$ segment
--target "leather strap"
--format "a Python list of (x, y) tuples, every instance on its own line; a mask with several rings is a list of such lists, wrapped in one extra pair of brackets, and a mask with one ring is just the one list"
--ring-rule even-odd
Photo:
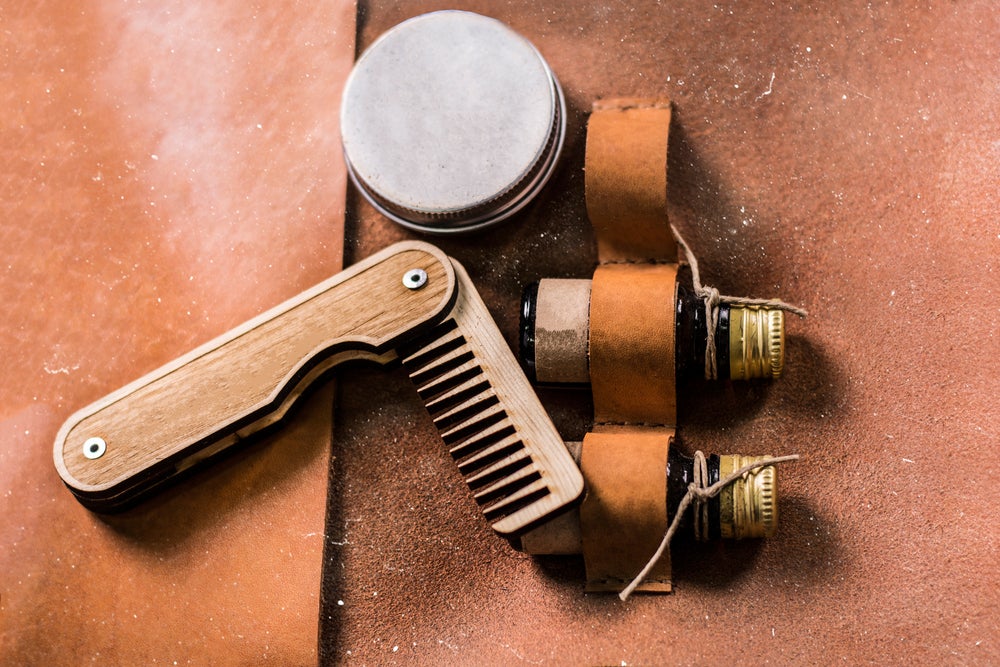
[[(586, 156), (586, 205), (597, 239), (600, 264), (593, 277), (590, 307), (590, 377), (595, 409), (595, 431), (584, 438), (581, 465), (588, 491), (579, 511), (588, 592), (619, 592), (640, 571), (657, 548), (667, 526), (667, 457), (676, 422), (676, 398), (674, 336), (677, 247), (667, 219), (667, 141), (671, 112), (668, 100), (615, 99), (596, 103), (588, 125)], [(671, 590), (670, 556), (666, 553), (637, 591), (664, 593)]]
[(585, 165), (585, 182), (587, 211), (597, 238), (600, 262), (663, 260), (673, 262), (677, 260), (677, 248), (669, 227), (667, 215), (667, 151), (671, 109), (669, 101), (620, 98), (595, 102), (588, 125)]
[(677, 264), (606, 264), (598, 267), (593, 278), (590, 308), (590, 375), (596, 423), (671, 426), (676, 424), (675, 353), (674, 338), (674, 298)]
[[(612, 429), (586, 434), (583, 444), (581, 466), (588, 490), (580, 509), (580, 522), (588, 592), (619, 592), (643, 567), (657, 548), (667, 526), (667, 457), (674, 432), (672, 428)], [(667, 552), (637, 590), (645, 592), (664, 593), (671, 591), (671, 570), (669, 554)]]

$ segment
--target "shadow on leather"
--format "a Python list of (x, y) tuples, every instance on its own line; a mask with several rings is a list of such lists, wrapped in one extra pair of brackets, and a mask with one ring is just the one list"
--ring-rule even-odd
[(166, 553), (184, 549), (184, 543), (194, 535), (223, 529), (237, 517), (257, 514), (264, 499), (273, 494), (294, 493), (293, 485), (301, 471), (323, 453), (328, 440), (333, 389), (331, 382), (321, 383), (299, 402), (277, 429), (260, 437), (254, 437), (225, 455), (175, 479), (122, 513), (98, 515), (102, 524), (141, 548)]

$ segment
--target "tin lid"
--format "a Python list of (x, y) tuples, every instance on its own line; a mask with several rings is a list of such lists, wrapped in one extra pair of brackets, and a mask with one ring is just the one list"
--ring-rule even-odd
[(361, 193), (387, 217), (409, 228), (435, 234), (461, 233), (494, 224), (522, 209), (546, 183), (555, 166), (565, 135), (565, 102), (557, 80), (541, 55), (528, 41), (497, 20), (469, 12), (448, 10), (418, 16), (394, 27), (379, 38), (359, 58), (345, 86), (341, 112), (342, 137), (349, 174)]

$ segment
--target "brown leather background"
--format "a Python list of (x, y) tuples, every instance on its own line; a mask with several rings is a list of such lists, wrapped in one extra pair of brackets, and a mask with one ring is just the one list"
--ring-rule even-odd
[(8, 3), (1, 9), (0, 90), (0, 303), (0, 559), (0, 661), (3, 665), (307, 664), (316, 662), (332, 386), (318, 391), (285, 431), (127, 514), (102, 519), (78, 505), (54, 471), (51, 447), (60, 424), (75, 410), (340, 270), (346, 174), (340, 158), (337, 106), (340, 87), (353, 61), (355, 6), (348, 0), (285, 8), (271, 3), (211, 3)]
[[(496, 231), (440, 243), (466, 265), (512, 345), (516, 342), (517, 303), (522, 284), (542, 276), (589, 277), (597, 257), (585, 216), (582, 169), (586, 115), (594, 99), (615, 96), (671, 97), (675, 104), (669, 156), (670, 214), (700, 258), (704, 281), (727, 293), (779, 297), (810, 309), (809, 319), (790, 318), (786, 376), (771, 386), (689, 386), (680, 397), (680, 433), (687, 447), (717, 452), (801, 453), (805, 459), (782, 469), (782, 517), (778, 537), (765, 543), (712, 545), (673, 554), (674, 595), (633, 597), (585, 596), (580, 560), (533, 561), (492, 536), (402, 374), (361, 370), (342, 381), (334, 448), (322, 644), (329, 661), (368, 664), (994, 664), (1000, 661), (1000, 606), (995, 502), (998, 468), (997, 334), (1000, 285), (1000, 143), (1000, 18), (992, 3), (862, 5), (851, 9), (838, 3), (482, 2), (362, 2), (359, 12), (359, 48), (405, 17), (446, 6), (467, 8), (505, 20), (539, 47), (561, 80), (570, 106), (568, 143), (561, 168), (537, 205)], [(349, 196), (348, 258), (362, 257), (408, 234), (384, 221), (352, 192)], [(581, 438), (590, 414), (585, 395), (545, 390), (542, 395), (567, 438)]]
[[(284, 433), (127, 517), (103, 522), (76, 505), (51, 469), (50, 448), (57, 427), (73, 410), (337, 270), (342, 174), (336, 137), (336, 98), (353, 36), (351, 3), (148, 5), (45, 3), (4, 10), (0, 187), (0, 289), (6, 313), (0, 338), (0, 662), (18, 664), (134, 663), (257, 664), (265, 653), (281, 665), (316, 659), (316, 593), (320, 593), (319, 653), (327, 662), (369, 664), (988, 664), (1000, 662), (1000, 602), (994, 498), (998, 472), (997, 366), (1000, 144), (1000, 18), (990, 2), (856, 7), (648, 1), (556, 3), (483, 1), (455, 4), (503, 19), (536, 44), (560, 77), (571, 109), (563, 166), (537, 204), (498, 230), (440, 244), (465, 264), (513, 345), (520, 287), (541, 276), (589, 277), (597, 255), (584, 212), (582, 164), (586, 113), (595, 98), (626, 95), (672, 98), (675, 105), (669, 157), (671, 214), (700, 258), (704, 280), (726, 293), (781, 297), (810, 309), (810, 319), (790, 321), (786, 377), (771, 386), (691, 386), (679, 398), (680, 435), (689, 448), (749, 454), (799, 452), (806, 458), (782, 470), (782, 526), (767, 543), (714, 545), (673, 553), (675, 593), (667, 597), (585, 596), (579, 559), (533, 560), (492, 536), (403, 373), (358, 369), (342, 374), (332, 448), (325, 557), (318, 559), (330, 400), (319, 392)], [(346, 254), (349, 262), (407, 236), (349, 193)], [(446, 5), (362, 3), (358, 13), (360, 47), (404, 18)], [(545, 390), (542, 396), (567, 439), (581, 438), (591, 413), (585, 394)]]

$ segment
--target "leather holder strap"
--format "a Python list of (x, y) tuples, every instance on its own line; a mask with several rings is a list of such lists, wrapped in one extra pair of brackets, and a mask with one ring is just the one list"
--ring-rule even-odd
[[(667, 457), (674, 432), (672, 428), (619, 429), (613, 428), (587, 434), (583, 442), (581, 465), (588, 491), (580, 509), (582, 543), (587, 579), (586, 592), (619, 592), (645, 565), (658, 546), (667, 526)], [(668, 551), (637, 590), (652, 593), (671, 592), (671, 565)]]
[(668, 426), (676, 425), (676, 389), (675, 385), (674, 304), (677, 264), (606, 264), (598, 267), (593, 278), (590, 307), (590, 375), (596, 423)]
[(585, 165), (585, 185), (587, 210), (597, 238), (600, 262), (665, 260), (673, 263), (677, 257), (677, 247), (670, 230), (667, 217), (667, 153), (671, 108), (668, 100), (619, 98), (595, 102), (588, 125)]
[[(593, 277), (589, 321), (590, 378), (595, 408), (595, 430), (584, 438), (581, 465), (588, 491), (579, 511), (588, 592), (619, 592), (640, 572), (659, 545), (667, 525), (667, 457), (676, 422), (675, 344), (674, 337), (677, 248), (667, 218), (667, 154), (671, 107), (667, 100), (614, 99), (596, 103), (589, 121), (586, 152), (586, 204), (597, 239), (600, 264)], [(656, 593), (671, 592), (670, 553), (664, 555), (637, 590)]]

